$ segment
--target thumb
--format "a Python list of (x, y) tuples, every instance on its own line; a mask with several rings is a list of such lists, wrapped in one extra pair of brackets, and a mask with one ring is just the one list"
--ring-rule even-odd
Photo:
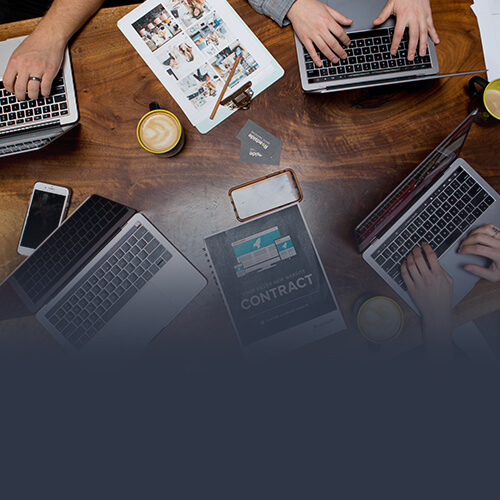
[(389, 1), (379, 15), (373, 22), (374, 25), (379, 25), (385, 22), (389, 17), (392, 13), (392, 5)]

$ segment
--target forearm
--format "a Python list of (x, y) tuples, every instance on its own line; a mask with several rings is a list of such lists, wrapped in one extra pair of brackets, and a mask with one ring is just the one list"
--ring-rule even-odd
[(286, 17), (288, 11), (295, 1), (296, 0), (248, 0), (250, 4), (258, 13), (263, 14), (269, 17), (279, 24), (282, 27), (287, 25), (290, 23)]
[(71, 38), (80, 28), (98, 9), (105, 0), (54, 0), (52, 5), (35, 29), (33, 33), (39, 36), (43, 36), (45, 40), (49, 40), (55, 44), (66, 45)]

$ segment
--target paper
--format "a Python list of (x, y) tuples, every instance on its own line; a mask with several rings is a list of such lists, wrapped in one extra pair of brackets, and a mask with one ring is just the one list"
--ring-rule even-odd
[(276, 63), (270, 54), (225, 0), (147, 0), (120, 20), (117, 25), (182, 109), (192, 124), (196, 126), (208, 119), (215, 105), (236, 58), (236, 53), (242, 51), (242, 58), (225, 94), (229, 95), (249, 81), (255, 86), (276, 72)]
[(500, 77), (500, 0), (475, 0), (471, 7), (477, 18), (480, 32), (483, 50), (487, 71), (487, 75), (489, 82)]
[(306, 344), (345, 329), (345, 325), (324, 270), (299, 207), (295, 204), (206, 238), (205, 243), (214, 267), (218, 283), (245, 355), (257, 358), (271, 356)]
[(240, 162), (245, 162), (261, 164), (276, 165), (280, 165), (281, 145), (281, 141), (273, 135), (249, 119), (236, 137), (241, 141), (240, 158)]

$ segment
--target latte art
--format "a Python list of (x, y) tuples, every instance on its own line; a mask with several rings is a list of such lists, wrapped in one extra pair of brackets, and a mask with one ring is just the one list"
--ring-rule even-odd
[(500, 91), (495, 89), (487, 88), (484, 94), (484, 102), (486, 106), (490, 113), (497, 117), (500, 117)]
[(390, 341), (399, 333), (403, 325), (403, 319), (401, 311), (395, 302), (385, 297), (381, 296), (370, 299), (363, 304), (359, 310), (357, 320), (358, 326), (362, 333), (372, 341), (381, 343)]
[(179, 140), (180, 134), (180, 128), (175, 118), (169, 114), (162, 111), (156, 111), (146, 116), (141, 123), (139, 131), (140, 139), (146, 148), (157, 153), (165, 152), (170, 150), (176, 145)]

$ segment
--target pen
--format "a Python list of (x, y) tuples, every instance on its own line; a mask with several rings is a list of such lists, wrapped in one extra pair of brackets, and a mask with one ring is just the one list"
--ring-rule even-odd
[(221, 92), (219, 96), (212, 112), (210, 116), (211, 121), (214, 117), (227, 88), (231, 80), (242, 57), (242, 55), (241, 50), (239, 54), (236, 58), (232, 68)]

